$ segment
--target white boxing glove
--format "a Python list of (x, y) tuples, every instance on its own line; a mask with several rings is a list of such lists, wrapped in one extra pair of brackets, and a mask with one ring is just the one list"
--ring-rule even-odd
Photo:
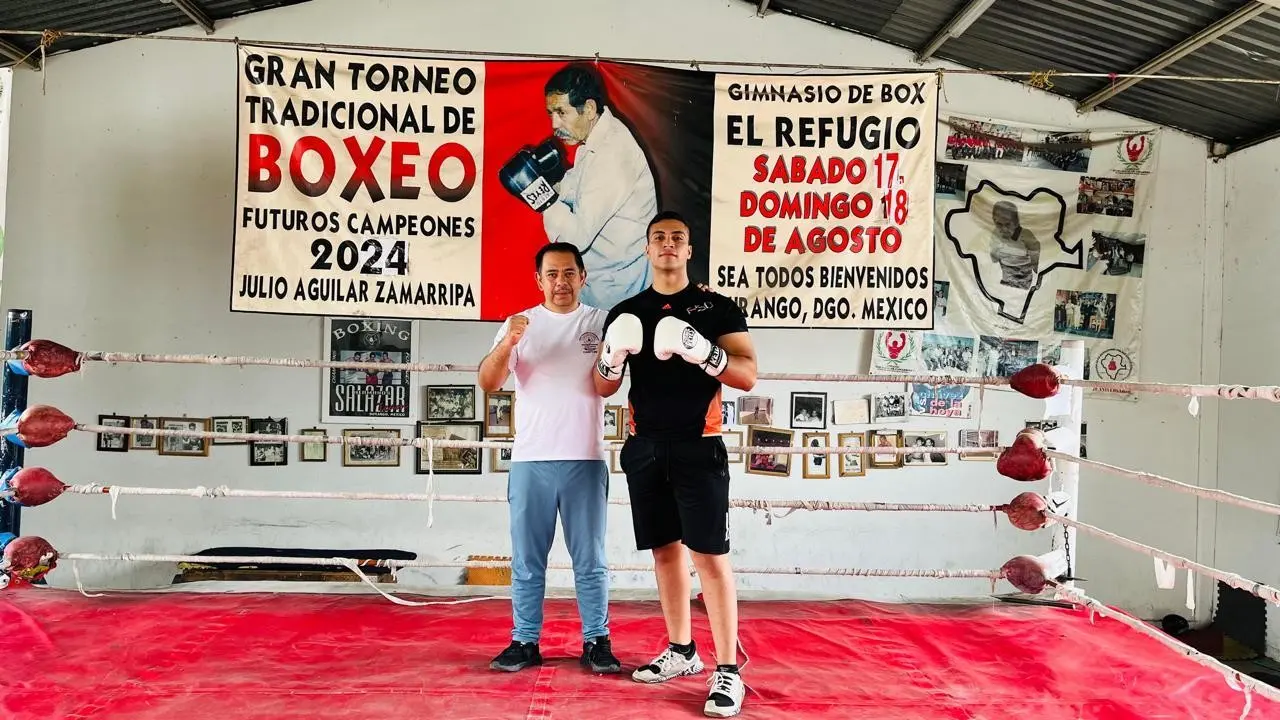
[(654, 354), (660, 360), (665, 360), (677, 354), (688, 362), (700, 366), (710, 375), (714, 377), (719, 376), (728, 365), (728, 355), (718, 346), (712, 343), (686, 322), (673, 316), (666, 316), (657, 324), (654, 336)]
[(604, 337), (602, 354), (597, 365), (598, 372), (604, 379), (612, 381), (619, 380), (622, 376), (627, 357), (640, 351), (643, 344), (643, 330), (640, 319), (633, 314), (625, 313), (618, 316), (609, 327)]

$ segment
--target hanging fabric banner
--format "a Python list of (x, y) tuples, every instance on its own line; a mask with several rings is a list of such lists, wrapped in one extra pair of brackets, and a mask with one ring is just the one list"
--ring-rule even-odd
[(571, 243), (582, 252), (588, 275), (582, 301), (606, 309), (648, 287), (653, 277), (647, 252), (647, 225), (659, 210), (679, 211), (690, 225), (690, 277), (736, 300), (754, 327), (927, 328), (933, 324), (934, 244), (934, 159), (937, 141), (937, 74), (924, 72), (817, 76), (724, 74), (607, 62), (489, 61), (365, 55), (243, 45), (238, 52), (237, 186), (230, 304), (232, 311), (358, 317), (499, 320), (542, 300), (533, 278), (535, 252), (551, 240)]
[(1058, 363), (1063, 340), (1083, 340), (1086, 348), (1086, 378), (1122, 382), (1138, 378), (1143, 306), (1143, 280), (1159, 133), (1149, 128), (1100, 131), (1073, 131), (1027, 126), (992, 119), (946, 115), (941, 122), (935, 195), (938, 274), (934, 287), (934, 328), (914, 333), (904, 328), (874, 335), (871, 372), (1007, 377), (1033, 362)]

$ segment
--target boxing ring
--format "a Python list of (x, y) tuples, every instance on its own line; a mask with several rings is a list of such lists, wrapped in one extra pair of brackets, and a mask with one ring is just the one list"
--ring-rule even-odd
[[(379, 558), (99, 553), (92, 548), (60, 548), (57, 537), (3, 536), (0, 566), (0, 716), (16, 720), (66, 718), (435, 718), (666, 718), (699, 716), (706, 691), (704, 675), (653, 686), (632, 682), (627, 673), (660, 648), (648, 645), (667, 636), (658, 603), (614, 592), (609, 623), (625, 673), (594, 677), (576, 664), (582, 646), (573, 599), (548, 597), (541, 645), (546, 664), (522, 673), (489, 671), (490, 655), (509, 639), (510, 601), (490, 588), (443, 586), (437, 595), (401, 593), (370, 578), (371, 571), (411, 567), (504, 568), (510, 563)], [(951, 718), (1280, 718), (1280, 692), (1081, 592), (1069, 576), (1070, 550), (1056, 549), (1042, 555), (994, 559), (989, 567), (963, 569), (735, 567), (735, 573), (859, 577), (976, 578), (1032, 596), (1024, 602), (880, 603), (851, 600), (741, 600), (739, 663), (748, 687), (743, 716), (766, 718), (946, 719)], [(733, 507), (755, 511), (987, 513), (1025, 532), (1054, 527), (1104, 540), (1280, 604), (1280, 590), (1149, 546), (1069, 516), (1061, 499), (1016, 488), (1085, 466), (1155, 487), (1279, 516), (1280, 506), (1054, 451), (1039, 429), (1025, 429), (1005, 448), (929, 448), (952, 455), (998, 454), (994, 470), (1011, 481), (1009, 502), (995, 505), (761, 500), (734, 498)], [(76, 433), (416, 447), (429, 459), (426, 493), (282, 491), (218, 487), (158, 488), (92, 482), (68, 484), (38, 463), (10, 469), (0, 479), (0, 500), (36, 509), (69, 494), (104, 499), (114, 509), (123, 496), (179, 496), (201, 501), (231, 497), (425, 503), (430, 526), (437, 502), (504, 503), (506, 498), (436, 494), (430, 464), (437, 447), (507, 448), (510, 442), (233, 433), (103, 426), (80, 422), (48, 404), (17, 409), (0, 424), (5, 441), (26, 450), (48, 447)], [(364, 583), (197, 593), (178, 586), (150, 591), (95, 592), (80, 583), (79, 565), (98, 562), (342, 567)], [(804, 376), (812, 381), (1001, 386), (1043, 401), (1071, 392), (1077, 420), (1081, 390), (1091, 387), (1202, 398), (1280, 402), (1280, 387), (1089, 382), (1039, 363), (1008, 378), (869, 375)], [(78, 372), (88, 363), (159, 363), (460, 372), (460, 366), (237, 357), (79, 352), (44, 339), (1, 353), (11, 373), (47, 380)], [(729, 452), (838, 455), (849, 448), (743, 446)], [(694, 640), (713, 648), (704, 612), (694, 602)], [(42, 584), (50, 573), (71, 573), (77, 589), (55, 589)], [(612, 571), (648, 571), (649, 565), (610, 565)], [(914, 449), (876, 447), (873, 452), (907, 454)], [(761, 373), (762, 380), (791, 378)]]

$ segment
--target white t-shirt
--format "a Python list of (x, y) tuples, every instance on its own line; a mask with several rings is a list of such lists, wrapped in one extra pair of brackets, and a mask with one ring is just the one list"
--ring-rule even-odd
[[(572, 313), (554, 313), (541, 305), (523, 311), (529, 322), (521, 339), (511, 353), (508, 368), (515, 376), (515, 434), (511, 461), (602, 460), (604, 399), (595, 391), (592, 376), (607, 314), (604, 310), (581, 304)], [(508, 330), (509, 320), (498, 329), (492, 346), (496, 348)]]

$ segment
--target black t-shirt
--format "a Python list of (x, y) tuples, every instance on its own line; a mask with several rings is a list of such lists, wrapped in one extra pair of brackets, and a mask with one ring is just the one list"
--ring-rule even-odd
[(721, 381), (676, 354), (666, 361), (657, 360), (653, 352), (653, 332), (661, 318), (670, 315), (685, 321), (714, 344), (722, 335), (748, 331), (746, 317), (737, 304), (725, 296), (699, 289), (696, 285), (691, 284), (675, 294), (663, 295), (651, 287), (615, 306), (607, 315), (605, 331), (620, 314), (629, 313), (639, 318), (643, 329), (643, 343), (641, 351), (628, 357), (630, 378), (629, 409), (631, 432), (637, 436), (655, 440), (692, 439), (721, 433)]

